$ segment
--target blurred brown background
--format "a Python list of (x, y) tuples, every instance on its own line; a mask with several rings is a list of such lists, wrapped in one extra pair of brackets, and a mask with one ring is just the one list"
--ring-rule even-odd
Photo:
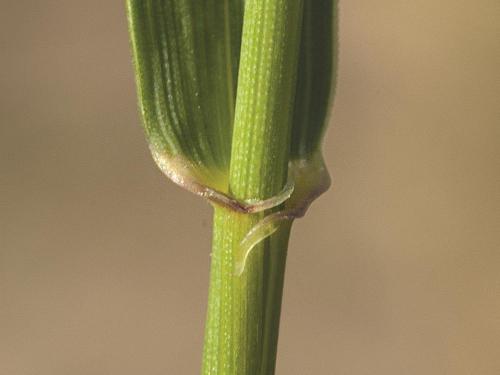
[[(277, 374), (404, 375), (409, 374), (500, 375), (500, 1), (395, 1), (341, 0), (341, 39), (339, 81), (333, 119), (324, 147), (335, 185), (294, 228), (289, 255)], [(206, 304), (212, 211), (208, 205), (166, 181), (151, 161), (138, 119), (123, 1), (49, 1), (1, 1), (0, 24), (0, 375), (75, 375), (198, 374)]]

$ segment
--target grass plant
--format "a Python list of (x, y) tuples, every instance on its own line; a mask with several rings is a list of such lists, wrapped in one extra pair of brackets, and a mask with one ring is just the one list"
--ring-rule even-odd
[(330, 181), (321, 153), (321, 144), (335, 85), (336, 55), (336, 0), (126, 0), (140, 110), (147, 139), (153, 156), (161, 170), (174, 182), (209, 201), (214, 207), (214, 219), (208, 307), (202, 370), (202, 375), (274, 375), (287, 246), (293, 220), (304, 215), (311, 202), (328, 188)]

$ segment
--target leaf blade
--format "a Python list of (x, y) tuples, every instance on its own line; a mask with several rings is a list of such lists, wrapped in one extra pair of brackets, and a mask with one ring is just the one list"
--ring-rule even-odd
[(322, 139), (328, 123), (328, 116), (335, 93), (338, 49), (337, 31), (338, 27), (338, 0), (311, 0), (304, 2), (304, 11), (298, 71), (297, 76), (297, 87), (292, 129), (291, 159), (313, 159), (316, 152), (320, 152)]
[(168, 158), (180, 159), (188, 163), (198, 179), (207, 184), (223, 186), (228, 171), (234, 108), (236, 80), (243, 9), (240, 0), (207, 0), (203, 1), (185, 0), (127, 0), (127, 9), (138, 93), (140, 110), (147, 139), (152, 149)]

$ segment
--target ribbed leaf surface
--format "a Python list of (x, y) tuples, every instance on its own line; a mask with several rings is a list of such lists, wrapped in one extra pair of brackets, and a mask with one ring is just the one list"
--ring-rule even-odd
[(312, 0), (304, 2), (304, 11), (298, 73), (293, 125), (292, 130), (291, 159), (310, 159), (316, 152), (320, 151), (322, 138), (327, 124), (327, 116), (332, 103), (336, 81), (337, 59), (337, 0)]
[(128, 0), (127, 4), (140, 108), (147, 137), (156, 159), (167, 160), (188, 164), (188, 168), (208, 183), (223, 184), (215, 179), (225, 175), (229, 165), (232, 123), (234, 115), (234, 107), (243, 10), (243, 0)]

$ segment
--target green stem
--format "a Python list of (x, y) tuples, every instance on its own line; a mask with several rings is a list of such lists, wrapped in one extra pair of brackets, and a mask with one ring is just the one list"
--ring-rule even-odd
[[(303, 0), (246, 0), (245, 9), (229, 178), (229, 193), (241, 200), (270, 198), (281, 191), (286, 181), (290, 146), (290, 136), (292, 105), (294, 97)], [(253, 249), (241, 276), (235, 275), (235, 261), (241, 240), (248, 231), (263, 217), (262, 213), (249, 215), (233, 212), (220, 207), (215, 208), (212, 259), (207, 321), (202, 374), (207, 375), (269, 375), (274, 373), (286, 254), (291, 223), (285, 224), (272, 236), (262, 241)]]

